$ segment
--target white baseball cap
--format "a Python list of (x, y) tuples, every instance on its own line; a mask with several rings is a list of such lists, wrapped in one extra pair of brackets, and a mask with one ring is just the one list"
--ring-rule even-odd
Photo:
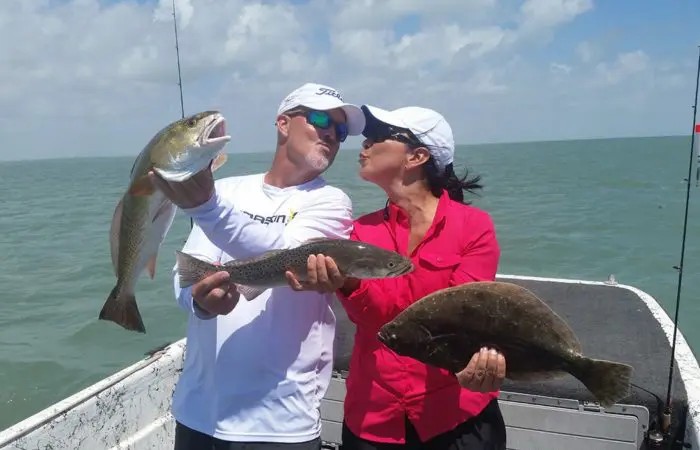
[(438, 169), (442, 174), (447, 166), (454, 162), (454, 140), (452, 130), (449, 124), (442, 115), (432, 109), (414, 106), (405, 107), (389, 111), (371, 105), (363, 105), (362, 109), (366, 117), (366, 127), (363, 134), (370, 139), (375, 133), (388, 125), (409, 130), (429, 151)]
[(301, 106), (322, 111), (338, 108), (342, 108), (345, 113), (348, 130), (348, 135), (360, 135), (365, 127), (366, 120), (364, 115), (360, 108), (356, 105), (344, 102), (342, 96), (339, 91), (331, 87), (325, 85), (314, 83), (306, 83), (293, 91), (282, 101), (278, 109), (278, 115), (297, 107)]

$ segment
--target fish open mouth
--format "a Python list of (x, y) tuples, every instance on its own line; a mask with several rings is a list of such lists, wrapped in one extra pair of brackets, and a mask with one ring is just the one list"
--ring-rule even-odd
[(397, 277), (412, 272), (414, 269), (414, 265), (410, 262), (407, 264), (403, 265), (399, 265), (399, 267), (394, 270), (393, 270), (388, 274), (392, 277)]
[(223, 115), (219, 114), (215, 114), (210, 122), (206, 127), (203, 134), (202, 144), (215, 144), (221, 142), (228, 142), (232, 138), (226, 134), (226, 121)]

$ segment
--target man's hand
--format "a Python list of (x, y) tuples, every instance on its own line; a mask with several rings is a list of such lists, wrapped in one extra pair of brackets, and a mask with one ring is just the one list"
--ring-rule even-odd
[(506, 362), (503, 355), (495, 350), (484, 347), (481, 351), (474, 354), (471, 359), (466, 368), (456, 374), (458, 380), (461, 386), (470, 390), (477, 392), (494, 392), (499, 390), (506, 373)]
[(149, 171), (149, 177), (156, 188), (162, 191), (166, 197), (181, 209), (187, 209), (196, 207), (201, 205), (210, 199), (214, 193), (214, 179), (210, 167), (197, 173), (192, 177), (182, 182), (173, 182), (165, 180), (154, 171)]
[(285, 275), (290, 286), (294, 291), (311, 290), (323, 293), (334, 292), (345, 284), (346, 279), (340, 272), (332, 258), (320, 254), (318, 255), (310, 255), (307, 261), (307, 281), (299, 281), (291, 271), (287, 271)]
[(192, 286), (192, 296), (195, 302), (204, 310), (211, 314), (224, 315), (229, 313), (234, 309), (240, 298), (240, 294), (236, 289), (235, 284), (229, 282), (230, 277), (228, 272), (220, 271), (206, 277)]

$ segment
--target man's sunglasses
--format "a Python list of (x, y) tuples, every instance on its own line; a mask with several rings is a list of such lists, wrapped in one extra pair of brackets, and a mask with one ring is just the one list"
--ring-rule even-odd
[(348, 135), (348, 127), (346, 123), (338, 123), (333, 120), (328, 112), (315, 110), (297, 110), (286, 113), (291, 116), (298, 115), (303, 115), (306, 119), (307, 122), (315, 127), (322, 129), (328, 129), (334, 125), (336, 137), (339, 142), (344, 142)]

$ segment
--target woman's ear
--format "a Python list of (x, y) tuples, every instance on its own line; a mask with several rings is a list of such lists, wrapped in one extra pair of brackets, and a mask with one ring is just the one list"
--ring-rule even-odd
[(408, 152), (408, 156), (407, 160), (406, 169), (410, 169), (419, 166), (423, 164), (430, 158), (430, 154), (426, 147), (419, 147), (412, 150)]

